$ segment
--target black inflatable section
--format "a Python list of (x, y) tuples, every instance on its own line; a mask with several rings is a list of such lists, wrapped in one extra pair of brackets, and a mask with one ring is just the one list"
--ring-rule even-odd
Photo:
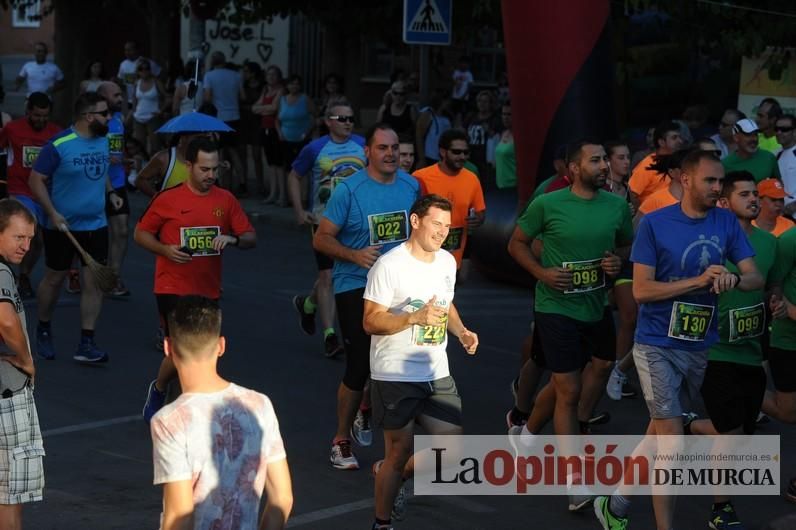
[(508, 253), (507, 246), (515, 226), (518, 214), (517, 189), (496, 189), (485, 192), (485, 201), (487, 205), (487, 214), (485, 222), (468, 241), (470, 257), (480, 272), (493, 280), (525, 286), (532, 286), (535, 282), (533, 277), (519, 266)]

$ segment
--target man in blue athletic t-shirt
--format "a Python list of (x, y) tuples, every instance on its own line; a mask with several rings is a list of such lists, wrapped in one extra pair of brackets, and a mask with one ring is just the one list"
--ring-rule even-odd
[[(304, 147), (294, 162), (288, 178), (288, 189), (299, 225), (310, 225), (314, 234), (335, 186), (348, 177), (365, 167), (364, 140), (361, 136), (353, 134), (354, 114), (352, 107), (347, 101), (339, 100), (328, 106), (325, 123), (330, 133), (315, 140)], [(332, 358), (343, 351), (334, 329), (334, 317), (335, 309), (332, 288), (332, 273), (333, 261), (330, 257), (315, 251), (315, 257), (318, 273), (312, 292), (307, 296), (296, 295), (292, 303), (299, 314), (302, 331), (311, 336), (315, 331), (315, 315), (317, 306), (323, 328), (325, 356)], [(308, 175), (311, 177), (310, 210), (304, 210), (301, 198), (301, 180)]]
[[(108, 173), (112, 188), (107, 197), (105, 210), (110, 234), (110, 243), (108, 261), (110, 266), (119, 272), (127, 250), (129, 229), (128, 224), (130, 212), (127, 184), (124, 166), (124, 141), (125, 131), (123, 123), (124, 119), (121, 111), (123, 100), (121, 89), (116, 83), (107, 81), (101, 83), (96, 92), (107, 101), (112, 116), (108, 123), (108, 131), (107, 136), (109, 148), (110, 160)], [(120, 279), (116, 287), (110, 293), (114, 296), (126, 296), (130, 294)], [(120, 208), (115, 208), (111, 199), (113, 195), (123, 200)]]
[[(737, 219), (731, 211), (714, 207), (721, 195), (724, 176), (723, 166), (713, 152), (696, 150), (687, 155), (681, 163), (683, 194), (681, 202), (646, 215), (638, 227), (631, 254), (633, 265), (633, 293), (640, 305), (633, 354), (641, 385), (651, 418), (648, 434), (681, 436), (684, 432), (682, 399), (697, 398), (707, 363), (708, 347), (718, 340), (717, 295), (735, 288), (745, 291), (763, 289), (763, 280), (753, 260), (754, 253)], [(615, 495), (597, 497), (594, 503), (595, 513), (606, 530), (626, 527), (630, 492), (620, 488)], [(657, 528), (672, 528), (674, 514), (673, 497), (658, 494), (653, 499)], [(736, 265), (740, 274), (731, 272), (724, 265), (728, 261)], [(658, 438), (660, 447), (671, 442), (672, 438)]]
[[(80, 244), (97, 262), (106, 263), (108, 248), (108, 232), (105, 211), (106, 191), (112, 190), (108, 175), (110, 158), (107, 137), (109, 120), (111, 115), (107, 102), (98, 93), (85, 93), (78, 97), (74, 107), (74, 125), (55, 136), (42, 148), (31, 173), (29, 181), (32, 192), (48, 216), (44, 226), (45, 274), (37, 293), (38, 305), (37, 354), (46, 359), (55, 359), (50, 320), (62, 286), (76, 252), (75, 248), (63, 231), (69, 229)], [(82, 363), (107, 362), (108, 355), (98, 348), (94, 339), (94, 328), (102, 305), (102, 294), (92, 274), (84, 274), (80, 301), (81, 319), (81, 338), (74, 359)], [(121, 198), (111, 194), (110, 199), (116, 209), (121, 208)]]
[(334, 258), (332, 279), (346, 353), (346, 371), (338, 392), (338, 424), (330, 458), (332, 465), (338, 469), (358, 469), (358, 462), (351, 449), (350, 433), (359, 443), (370, 444), (369, 410), (361, 410), (354, 420), (370, 371), (370, 338), (363, 329), (364, 304), (363, 299), (368, 270), (380, 256), (407, 239), (409, 234), (409, 212), (419, 193), (419, 185), (415, 179), (398, 168), (399, 145), (398, 136), (388, 124), (378, 124), (371, 127), (366, 136), (365, 154), (368, 161), (367, 167), (350, 176), (336, 186), (314, 235), (313, 244), (315, 250)]

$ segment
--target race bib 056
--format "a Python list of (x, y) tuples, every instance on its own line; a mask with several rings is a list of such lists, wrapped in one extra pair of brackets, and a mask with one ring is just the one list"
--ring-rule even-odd
[(180, 237), (181, 245), (190, 249), (193, 257), (217, 256), (221, 253), (214, 249), (212, 245), (213, 240), (222, 233), (219, 226), (202, 226), (200, 227), (180, 227)]

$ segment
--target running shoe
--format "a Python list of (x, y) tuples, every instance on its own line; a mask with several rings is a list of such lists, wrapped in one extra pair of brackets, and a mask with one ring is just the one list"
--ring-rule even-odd
[(334, 333), (327, 336), (324, 340), (324, 355), (328, 358), (333, 358), (335, 357), (344, 351), (344, 348), (337, 337)]
[(708, 523), (708, 527), (714, 530), (745, 530), (745, 526), (740, 522), (731, 503), (727, 503), (724, 507), (718, 510), (713, 510), (710, 521)]
[[(405, 486), (405, 482), (402, 482), (394, 500), (393, 507), (391, 513), (391, 518), (398, 520), (402, 520), (405, 518), (406, 510), (406, 506), (408, 495)], [(372, 476), (375, 478), (384, 462), (383, 459), (375, 462), (372, 467)]]
[(153, 380), (149, 385), (146, 400), (142, 412), (143, 417), (146, 422), (149, 423), (154, 415), (162, 408), (165, 403), (166, 397), (166, 393), (161, 391), (156, 388), (156, 380)]
[(53, 360), (56, 356), (52, 340), (52, 334), (51, 329), (44, 329), (38, 326), (37, 325), (36, 336), (36, 347), (38, 356), (46, 360)]
[(610, 496), (599, 496), (594, 499), (593, 505), (595, 514), (602, 527), (605, 530), (625, 530), (628, 525), (628, 517), (617, 517), (610, 512), (609, 506)]
[(68, 283), (66, 287), (66, 291), (71, 294), (77, 294), (81, 292), (81, 288), (79, 276), (79, 271), (75, 269), (71, 269), (68, 274)]
[(116, 286), (111, 290), (110, 295), (114, 297), (121, 297), (130, 296), (130, 291), (126, 287), (123, 282), (119, 279)]
[(526, 454), (525, 448), (521, 447), (520, 436), (522, 432), (522, 426), (518, 426), (514, 425), (509, 427), (508, 434), (509, 442), (514, 452), (514, 456), (518, 457)]
[(609, 398), (616, 401), (621, 400), (622, 396), (622, 388), (627, 380), (626, 376), (620, 372), (615, 365), (606, 384), (606, 393)]
[(293, 297), (292, 302), (294, 307), (299, 314), (300, 318), (300, 327), (305, 334), (312, 335), (316, 332), (315, 313), (307, 313), (304, 309), (304, 304), (306, 297), (298, 295)]
[(518, 393), (519, 381), (519, 377), (516, 377), (511, 381), (510, 386), (510, 390), (516, 404), (517, 397)]
[(629, 383), (625, 377), (625, 382), (622, 386), (622, 390), (621, 393), (623, 398), (635, 398), (638, 393), (634, 386)]
[(28, 276), (20, 274), (18, 278), (17, 287), (19, 295), (23, 299), (31, 299), (35, 297), (35, 293), (32, 287), (32, 285)]
[(519, 426), (521, 427), (526, 424), (528, 419), (529, 415), (520, 413), (514, 406), (506, 413), (506, 418), (507, 428), (510, 428), (514, 426)]
[(81, 340), (73, 357), (75, 361), (87, 364), (100, 363), (108, 362), (108, 354), (98, 348), (93, 337), (81, 337)]
[(587, 424), (591, 426), (594, 425), (600, 425), (609, 423), (611, 418), (610, 413), (606, 411), (604, 411), (596, 414), (586, 421)]
[(764, 425), (770, 423), (770, 417), (761, 411), (760, 411), (756, 419), (756, 424), (759, 425)]
[(359, 465), (351, 447), (351, 441), (343, 439), (337, 442), (332, 445), (330, 457), (330, 461), (333, 467), (337, 469), (348, 470), (354, 470), (359, 469)]
[(371, 414), (369, 410), (364, 412), (362, 410), (358, 410), (350, 431), (351, 436), (360, 446), (365, 447), (372, 445), (372, 431), (370, 425), (370, 418)]
[(590, 494), (584, 486), (574, 486), (568, 489), (571, 493), (568, 494), (568, 510), (571, 512), (581, 511), (591, 505), (595, 495)]

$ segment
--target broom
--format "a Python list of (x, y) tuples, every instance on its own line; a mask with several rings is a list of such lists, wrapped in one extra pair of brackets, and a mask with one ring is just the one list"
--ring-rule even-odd
[(65, 233), (81, 256), (87, 267), (94, 277), (100, 289), (105, 293), (109, 293), (117, 286), (119, 279), (117, 272), (111, 267), (103, 265), (94, 260), (81, 246), (68, 229), (62, 225), (60, 229)]

